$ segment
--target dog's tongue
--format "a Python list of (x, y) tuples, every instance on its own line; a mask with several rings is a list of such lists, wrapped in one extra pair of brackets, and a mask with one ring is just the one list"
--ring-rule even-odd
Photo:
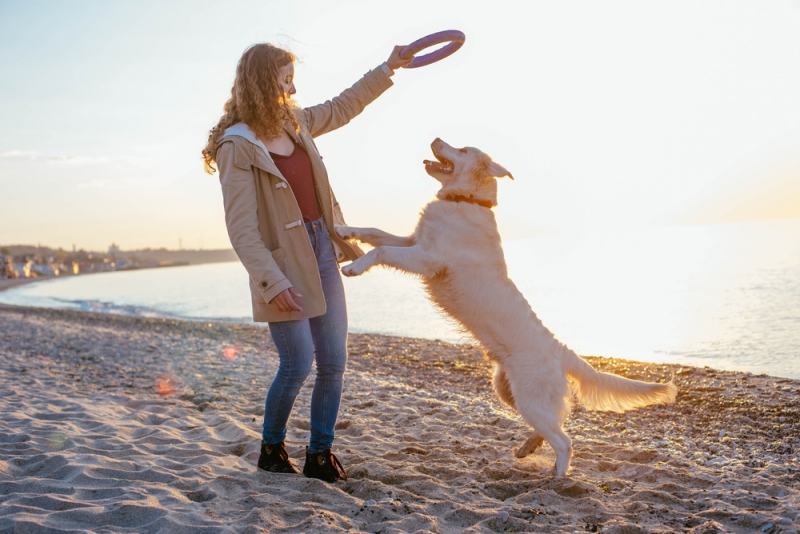
[(440, 168), (445, 168), (446, 166), (441, 163), (442, 162), (427, 160), (427, 159), (422, 162), (427, 166), (432, 166)]

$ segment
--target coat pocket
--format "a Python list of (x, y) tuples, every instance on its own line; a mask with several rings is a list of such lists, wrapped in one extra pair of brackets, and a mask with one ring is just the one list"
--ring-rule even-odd
[(287, 258), (285, 248), (279, 247), (271, 252), (273, 259), (276, 263), (280, 269), (283, 274), (288, 277), (287, 268)]
[[(263, 305), (265, 297), (264, 298), (262, 291), (269, 286), (259, 287), (260, 284), (267, 284), (270, 286), (283, 278), (276, 274), (272, 278), (259, 282), (250, 278), (250, 283), (251, 295), (253, 302)], [(271, 251), (271, 255), (282, 274), (288, 278), (288, 272), (287, 268), (288, 262), (286, 250), (282, 247)]]

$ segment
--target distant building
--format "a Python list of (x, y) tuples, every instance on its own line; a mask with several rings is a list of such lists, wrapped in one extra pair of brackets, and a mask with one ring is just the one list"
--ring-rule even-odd
[(59, 270), (57, 266), (50, 264), (31, 264), (29, 270), (30, 271), (42, 276), (59, 276)]
[(0, 279), (10, 279), (19, 277), (19, 273), (14, 269), (13, 258), (10, 256), (4, 255), (0, 255)]
[(109, 257), (113, 260), (116, 260), (116, 257), (119, 252), (121, 252), (120, 248), (114, 243), (113, 243), (109, 246), (108, 253)]
[(32, 275), (31, 266), (32, 268), (33, 262), (29, 261), (26, 263), (13, 263), (13, 269), (18, 273), (19, 277), (26, 278), (30, 278)]

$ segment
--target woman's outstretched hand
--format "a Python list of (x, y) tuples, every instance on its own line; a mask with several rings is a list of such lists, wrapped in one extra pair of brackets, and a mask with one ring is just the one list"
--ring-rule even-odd
[(280, 293), (269, 302), (279, 311), (283, 312), (302, 311), (302, 308), (294, 301), (293, 297), (303, 297), (292, 287), (290, 287)]
[(389, 58), (386, 62), (387, 66), (394, 71), (399, 68), (403, 67), (411, 62), (414, 58), (414, 56), (411, 56), (406, 59), (401, 58), (400, 54), (406, 46), (404, 45), (398, 45), (394, 47), (394, 48)]

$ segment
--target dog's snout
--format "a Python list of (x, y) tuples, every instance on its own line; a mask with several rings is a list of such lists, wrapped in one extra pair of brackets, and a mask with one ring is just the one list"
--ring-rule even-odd
[(438, 136), (431, 144), (431, 149), (435, 152), (442, 152), (440, 151), (445, 150), (450, 146), (440, 138)]

